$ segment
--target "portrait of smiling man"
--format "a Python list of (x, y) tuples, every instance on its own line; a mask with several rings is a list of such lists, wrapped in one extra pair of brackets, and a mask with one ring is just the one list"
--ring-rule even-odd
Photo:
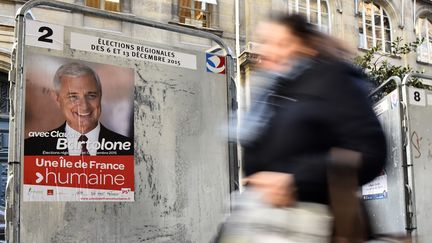
[(110, 130), (103, 125), (99, 120), (101, 115), (102, 88), (100, 79), (97, 73), (89, 67), (83, 64), (77, 62), (73, 62), (60, 66), (54, 75), (53, 84), (55, 96), (55, 100), (62, 113), (65, 118), (65, 122), (59, 127), (53, 130), (46, 132), (34, 132), (25, 140), (24, 149), (24, 155), (129, 155), (133, 155), (133, 148), (132, 139)]

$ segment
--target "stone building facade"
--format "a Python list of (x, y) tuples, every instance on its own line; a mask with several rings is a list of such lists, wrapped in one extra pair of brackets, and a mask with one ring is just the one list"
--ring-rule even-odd
[[(411, 1), (397, 0), (356, 0), (352, 1), (332, 0), (273, 0), (269, 1), (245, 0), (244, 3), (242, 28), (244, 36), (244, 48), (239, 58), (241, 74), (239, 83), (242, 90), (240, 98), (241, 107), (244, 111), (250, 102), (249, 89), (250, 62), (254, 57), (254, 49), (256, 45), (253, 40), (253, 32), (258, 22), (266, 18), (269, 12), (299, 12), (305, 14), (311, 23), (317, 25), (322, 30), (342, 40), (354, 50), (361, 54), (373, 46), (379, 45), (383, 47), (381, 52), (389, 62), (401, 65), (410, 65), (415, 70), (423, 72), (428, 75), (432, 75), (432, 1), (426, 1), (417, 0)], [(412, 42), (419, 38), (423, 38), (424, 42), (416, 52), (401, 56), (391, 55), (390, 42), (400, 37), (404, 42)]]
[[(361, 53), (372, 46), (379, 45), (383, 46), (383, 51), (389, 61), (403, 65), (409, 64), (416, 70), (431, 74), (430, 66), (432, 62), (432, 2), (427, 0), (408, 1), (404, 0), (355, 0), (351, 1), (333, 0), (181, 0), (153, 0), (143, 1), (121, 0), (64, 0), (65, 2), (96, 7), (112, 11), (118, 11), (126, 15), (141, 17), (164, 23), (168, 23), (208, 31), (222, 37), (232, 49), (237, 51), (239, 63), (239, 77), (237, 81), (239, 88), (239, 100), (242, 108), (248, 105), (248, 89), (250, 61), (253, 57), (254, 49), (253, 33), (258, 23), (266, 18), (270, 12), (301, 12), (308, 16), (310, 21), (318, 26), (324, 31), (343, 40)], [(38, 20), (77, 26), (110, 32), (155, 42), (169, 44), (173, 42), (182, 43), (190, 49), (191, 45), (204, 50), (212, 47), (212, 43), (206, 40), (193, 38), (183, 35), (173, 35), (166, 32), (146, 27), (141, 27), (126, 23), (66, 11), (43, 8), (35, 8), (28, 17)], [(13, 40), (14, 18), (17, 9), (26, 1), (12, 0), (0, 2), (0, 71), (6, 73), (10, 65), (10, 58)], [(424, 42), (417, 52), (402, 56), (391, 55), (388, 43), (398, 37), (402, 38), (406, 42), (414, 41), (418, 38), (425, 38)], [(238, 2), (238, 33), (236, 31), (236, 2)], [(236, 47), (236, 33), (239, 39)]]

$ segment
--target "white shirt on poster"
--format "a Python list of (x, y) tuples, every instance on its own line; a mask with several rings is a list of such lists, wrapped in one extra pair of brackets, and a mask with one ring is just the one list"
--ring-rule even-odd
[[(69, 155), (81, 155), (81, 146), (75, 146), (78, 142), (78, 140), (81, 135), (85, 135), (88, 139), (86, 144), (97, 144), (95, 143), (99, 141), (100, 126), (99, 122), (98, 124), (94, 129), (89, 132), (85, 134), (82, 134), (72, 128), (66, 123), (65, 131), (68, 144), (68, 151)], [(87, 149), (90, 155), (96, 155), (97, 151), (97, 150), (96, 146), (87, 146)]]

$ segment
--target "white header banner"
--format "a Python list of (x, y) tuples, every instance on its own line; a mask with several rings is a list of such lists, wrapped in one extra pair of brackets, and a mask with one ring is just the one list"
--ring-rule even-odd
[(121, 41), (72, 32), (71, 35), (71, 48), (73, 49), (97, 53), (134, 59), (173, 66), (197, 70), (196, 56), (191, 54), (184, 53), (153, 47)]

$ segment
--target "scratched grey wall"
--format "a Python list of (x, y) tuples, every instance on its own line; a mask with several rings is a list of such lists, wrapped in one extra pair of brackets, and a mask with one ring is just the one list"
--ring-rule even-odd
[(413, 165), (413, 184), (416, 223), (417, 227), (417, 233), (419, 238), (419, 242), (432, 242), (432, 184), (431, 180), (432, 172), (432, 92), (427, 90), (416, 89), (409, 87), (408, 92), (408, 104), (407, 108), (409, 112), (409, 136), (411, 147), (410, 159)]
[[(218, 223), (222, 220), (228, 208), (226, 203), (229, 195), (228, 148), (226, 140), (227, 106), (227, 87), (224, 75), (207, 73), (205, 67), (205, 53), (201, 51), (180, 50), (173, 47), (158, 46), (165, 49), (170, 49), (193, 54), (197, 56), (197, 71), (97, 54), (70, 50), (67, 45), (64, 52), (33, 47), (26, 47), (34, 53), (46, 54), (135, 68), (134, 107), (135, 161), (135, 202), (21, 202), (21, 242), (185, 242), (208, 243), (216, 232)], [(120, 37), (99, 33), (98, 35), (113, 39), (124, 40)], [(69, 33), (71, 29), (65, 28), (65, 43), (69, 43)], [(136, 42), (157, 47), (156, 43)], [(76, 32), (95, 34), (95, 32), (74, 30)]]

